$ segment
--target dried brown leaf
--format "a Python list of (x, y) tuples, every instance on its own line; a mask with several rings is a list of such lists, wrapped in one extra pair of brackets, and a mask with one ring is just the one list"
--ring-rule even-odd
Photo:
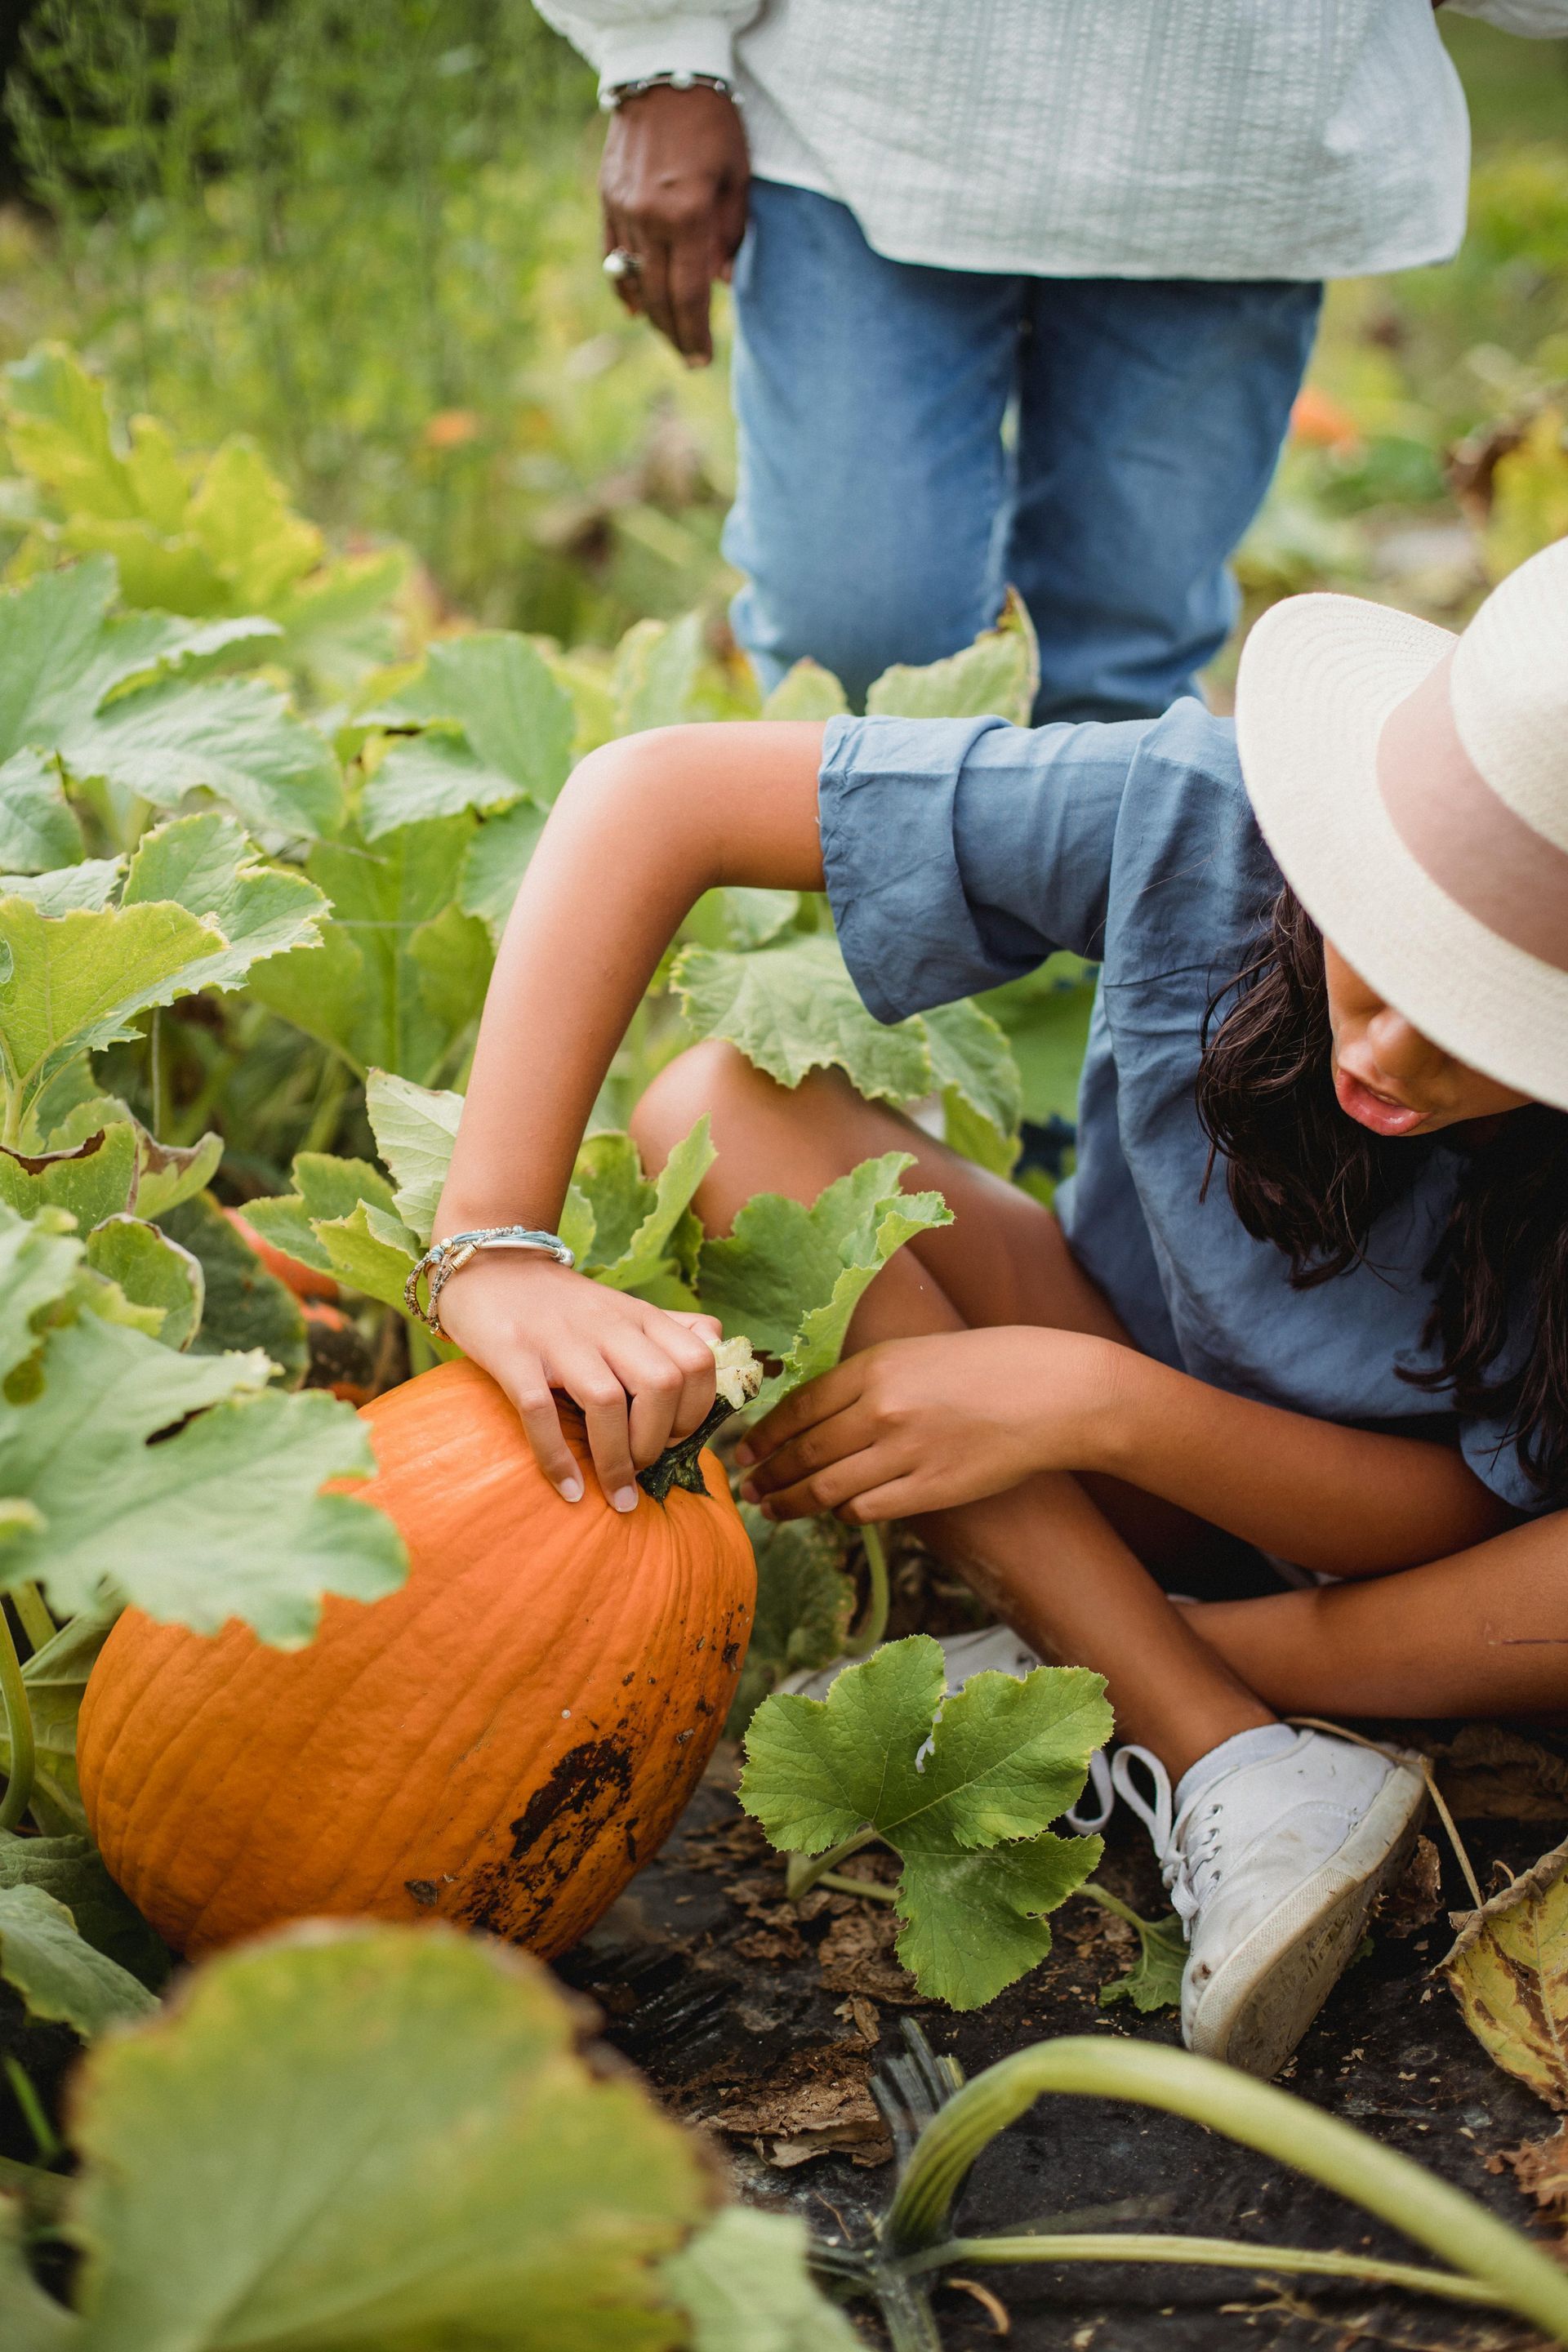
[(1387, 1897), (1378, 1923), (1383, 1933), (1396, 1938), (1409, 1937), (1436, 1918), (1441, 1898), (1441, 1863), (1435, 1841), (1424, 1834), (1418, 1837), (1404, 1874)]
[(1444, 1964), (1468, 2024), (1497, 2063), (1523, 2081), (1552, 2108), (1568, 2110), (1568, 1846), (1567, 1843), (1555, 1848), (1477, 1911), (1455, 1916), (1459, 1934)]
[(717, 2096), (706, 2095), (692, 2115), (730, 2137), (763, 2142), (768, 2161), (787, 2168), (837, 2149), (845, 2150), (858, 2165), (879, 2165), (892, 2155), (890, 2138), (869, 2091), (870, 2051), (862, 2040), (793, 2053), (767, 2079), (723, 2088)]
[(827, 1990), (863, 1996), (871, 2000), (910, 2004), (921, 2000), (914, 1980), (897, 1959), (893, 1949), (900, 1924), (889, 1907), (872, 1910), (854, 1898), (846, 1897), (847, 1910), (834, 1920), (817, 1950), (823, 1987)]

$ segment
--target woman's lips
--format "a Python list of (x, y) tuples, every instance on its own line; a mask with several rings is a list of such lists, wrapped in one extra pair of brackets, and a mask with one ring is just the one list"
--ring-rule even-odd
[(1337, 1066), (1334, 1072), (1335, 1093), (1342, 1108), (1361, 1125), (1380, 1135), (1394, 1137), (1406, 1135), (1421, 1125), (1428, 1114), (1373, 1091), (1344, 1068)]

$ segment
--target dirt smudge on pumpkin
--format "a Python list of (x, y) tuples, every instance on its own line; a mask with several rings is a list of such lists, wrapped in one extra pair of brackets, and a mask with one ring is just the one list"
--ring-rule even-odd
[(468, 1925), (526, 1942), (547, 1916), (578, 1863), (630, 1798), (634, 1764), (629, 1748), (613, 1738), (602, 1738), (580, 1743), (562, 1757), (510, 1827), (512, 1841), (510, 1857), (476, 1874), (458, 1906), (458, 1914)]

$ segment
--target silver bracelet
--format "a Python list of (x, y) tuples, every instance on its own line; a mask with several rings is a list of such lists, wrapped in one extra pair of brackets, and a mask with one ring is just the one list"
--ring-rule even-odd
[[(569, 1270), (575, 1265), (574, 1252), (554, 1233), (516, 1225), (468, 1230), (431, 1244), (405, 1281), (404, 1296), (408, 1311), (424, 1322), (436, 1336), (445, 1337), (439, 1318), (439, 1297), (448, 1280), (481, 1251), (490, 1248), (527, 1250), (548, 1255)], [(427, 1304), (421, 1305), (417, 1288), (422, 1276), (426, 1277)]]
[(735, 85), (723, 76), (686, 69), (667, 70), (601, 89), (598, 100), (600, 111), (615, 112), (625, 101), (660, 87), (683, 91), (699, 86), (712, 90), (740, 108), (744, 101)]

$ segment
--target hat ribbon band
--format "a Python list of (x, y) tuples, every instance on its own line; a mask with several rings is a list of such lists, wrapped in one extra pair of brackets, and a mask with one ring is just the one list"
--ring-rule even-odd
[(1450, 654), (1389, 714), (1377, 742), (1377, 782), (1387, 814), (1409, 853), (1441, 890), (1499, 938), (1558, 971), (1568, 971), (1568, 851), (1541, 834), (1500, 797), (1468, 756), (1455, 722), (1449, 691)]

